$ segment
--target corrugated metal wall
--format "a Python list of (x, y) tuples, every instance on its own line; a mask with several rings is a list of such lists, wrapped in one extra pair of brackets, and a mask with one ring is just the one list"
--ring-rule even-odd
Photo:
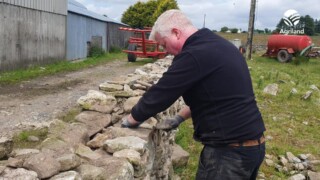
[(128, 41), (130, 36), (133, 36), (133, 32), (129, 31), (125, 31), (119, 30), (119, 27), (126, 27), (126, 26), (119, 24), (109, 22), (108, 25), (108, 31), (107, 46), (108, 52), (112, 46), (114, 47), (127, 48), (128, 44)]
[(40, 10), (48, 12), (50, 12), (65, 15), (67, 14), (67, 0), (0, 0), (0, 3), (6, 3), (11, 4), (17, 6), (23, 7)]
[(66, 16), (52, 13), (25, 8), (4, 3), (0, 3), (0, 70), (10, 70), (37, 64), (46, 64), (65, 59), (66, 51)]
[(82, 59), (87, 57), (88, 42), (92, 42), (92, 40), (98, 37), (102, 37), (102, 44), (101, 44), (103, 49), (106, 50), (106, 39), (107, 41), (106, 34), (106, 26), (107, 26), (106, 22), (101, 21), (91, 18), (70, 12), (69, 11), (67, 18), (67, 59), (70, 60)]

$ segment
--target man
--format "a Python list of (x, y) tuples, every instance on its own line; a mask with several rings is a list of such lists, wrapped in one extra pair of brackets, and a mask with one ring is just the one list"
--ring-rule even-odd
[(162, 14), (155, 23), (149, 38), (155, 40), (166, 49), (168, 53), (175, 55), (172, 64), (157, 83), (149, 89), (132, 109), (131, 114), (125, 118), (122, 124), (123, 127), (136, 127), (150, 117), (166, 109), (182, 96), (187, 106), (180, 111), (176, 116), (157, 125), (158, 129), (169, 129), (178, 127), (185, 119), (192, 117), (194, 129), (194, 139), (203, 143), (204, 147), (200, 156), (196, 179), (201, 180), (225, 179), (240, 180), (255, 179), (265, 154), (265, 146), (263, 134), (265, 127), (254, 97), (249, 70), (243, 57), (235, 46), (228, 41), (215, 34), (206, 28), (198, 30), (180, 10), (169, 10)]

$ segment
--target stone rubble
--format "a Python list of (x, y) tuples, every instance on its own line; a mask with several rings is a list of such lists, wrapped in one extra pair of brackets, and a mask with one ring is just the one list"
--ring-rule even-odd
[(13, 147), (13, 143), (12, 139), (10, 139), (6, 137), (1, 137), (0, 140), (0, 159), (4, 158), (6, 156), (12, 151)]
[(301, 99), (306, 100), (310, 99), (313, 93), (313, 91), (309, 90), (311, 91), (307, 91), (301, 98)]
[[(271, 83), (273, 84), (269, 84), (263, 89), (263, 93), (265, 94), (274, 95), (272, 96), (277, 96), (278, 92), (280, 91), (279, 89), (279, 85), (275, 83)], [(310, 85), (309, 90), (303, 93), (305, 94), (301, 95), (301, 100), (310, 100), (313, 94), (318, 93), (320, 92), (319, 88), (315, 85)], [(298, 94), (298, 90), (296, 88), (292, 88), (289, 93), (290, 93), (290, 96)], [(320, 105), (320, 99), (315, 99), (315, 104)], [(263, 75), (262, 77), (261, 75), (260, 79), (264, 79)], [(283, 80), (279, 80), (278, 83), (281, 83), (282, 81)], [(294, 85), (296, 84), (292, 81), (292, 82)]]
[(179, 145), (175, 144), (174, 144), (173, 148), (172, 161), (174, 167), (183, 167), (187, 165), (189, 157), (190, 156), (189, 153), (182, 149)]
[(310, 88), (311, 89), (315, 91), (320, 91), (318, 87), (315, 85), (311, 85)]
[[(320, 161), (315, 159), (314, 155), (308, 154), (300, 154), (296, 156), (291, 152), (286, 152), (286, 154), (284, 155), (279, 155), (276, 159), (276, 157), (272, 155), (266, 154), (265, 158), (265, 162), (267, 166), (273, 167), (279, 171), (289, 175), (291, 175), (288, 180), (306, 180), (304, 179), (313, 180), (319, 180), (320, 178), (320, 172), (315, 172), (315, 170), (314, 166), (317, 165)], [(259, 178), (262, 179), (266, 179), (264, 178)]]
[(37, 137), (28, 137), (30, 142), (37, 142), (40, 144), (32, 149), (13, 149), (13, 140), (5, 137), (0, 137), (0, 180), (18, 179), (29, 180), (47, 179), (51, 180), (66, 179), (80, 180), (105, 179), (116, 180), (127, 179), (155, 180), (180, 179), (173, 172), (173, 166), (185, 166), (188, 160), (189, 154), (175, 144), (174, 141), (176, 130), (166, 131), (158, 130), (154, 128), (158, 121), (162, 121), (169, 117), (174, 116), (182, 107), (184, 103), (181, 99), (177, 100), (171, 107), (144, 122), (139, 128), (129, 129), (120, 127), (122, 118), (128, 115), (131, 109), (141, 97), (145, 91), (155, 84), (170, 65), (172, 58), (165, 58), (136, 69), (135, 73), (124, 76), (118, 77), (114, 80), (105, 82), (99, 85), (99, 90), (89, 90), (87, 95), (80, 97), (77, 102), (83, 110), (69, 123), (56, 119), (46, 126), (48, 130), (47, 138), (42, 141)]
[(269, 94), (275, 96), (276, 96), (279, 90), (279, 88), (278, 84), (270, 84), (266, 86), (263, 91), (264, 93)]

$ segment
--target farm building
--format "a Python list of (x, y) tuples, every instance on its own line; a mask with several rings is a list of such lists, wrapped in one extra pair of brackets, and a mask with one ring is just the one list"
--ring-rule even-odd
[(109, 51), (111, 47), (117, 47), (122, 48), (122, 49), (127, 47), (128, 45), (128, 41), (131, 35), (132, 36), (133, 36), (133, 32), (127, 31), (119, 31), (119, 28), (122, 27), (128, 27), (128, 25), (117, 22), (109, 18), (109, 19), (107, 22), (107, 50)]
[(100, 47), (106, 51), (109, 51), (111, 47), (115, 47), (126, 48), (129, 37), (133, 34), (131, 32), (119, 31), (119, 27), (128, 26), (110, 18), (95, 13), (88, 10), (81, 4), (73, 0), (0, 0), (0, 71), (11, 70), (22, 68), (26, 68), (32, 66), (52, 63), (61, 60), (73, 60), (86, 58), (88, 54), (88, 49), (95, 45)]
[(0, 70), (10, 70), (29, 67), (35, 65), (51, 63), (60, 60), (64, 60), (66, 56), (66, 26), (67, 4), (67, 0), (18, 0), (0, 0)]
[(67, 60), (71, 60), (82, 59), (87, 57), (89, 53), (89, 49), (94, 46), (99, 47), (108, 52), (112, 46), (118, 47), (122, 48), (126, 46), (129, 37), (131, 33), (120, 31), (117, 29), (127, 25), (115, 21), (105, 16), (100, 15), (93, 12), (89, 11), (86, 7), (74, 0), (69, 0), (68, 3), (67, 29)]

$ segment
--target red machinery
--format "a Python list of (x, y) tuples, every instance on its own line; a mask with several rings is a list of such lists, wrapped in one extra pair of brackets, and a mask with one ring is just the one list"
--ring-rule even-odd
[(284, 63), (282, 62), (287, 62), (291, 60), (293, 55), (300, 53), (300, 55), (305, 55), (312, 47), (313, 46), (311, 38), (309, 36), (305, 35), (297, 36), (299, 35), (282, 35), (279, 34), (275, 35), (271, 35), (268, 40), (268, 47), (267, 52), (263, 55), (266, 56), (273, 57), (277, 57), (278, 61)]
[(159, 45), (158, 43), (152, 40), (148, 40), (147, 36), (150, 34), (151, 30), (150, 28), (146, 29), (140, 29), (126, 28), (120, 27), (119, 29), (121, 30), (134, 32), (135, 36), (136, 37), (130, 37), (128, 42), (129, 42), (128, 50), (124, 50), (122, 51), (128, 53), (128, 61), (131, 62), (135, 62), (137, 57), (148, 58), (152, 58), (157, 59), (165, 57), (166, 53), (166, 52), (160, 50)]

